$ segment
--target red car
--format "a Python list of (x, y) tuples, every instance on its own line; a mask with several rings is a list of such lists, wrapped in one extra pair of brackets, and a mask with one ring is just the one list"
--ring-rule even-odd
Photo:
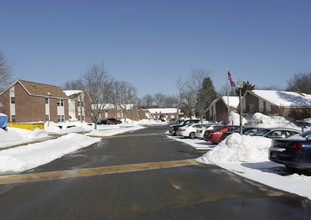
[(227, 125), (221, 125), (219, 126), (214, 126), (212, 130), (206, 130), (204, 134), (203, 138), (205, 141), (209, 141), (213, 143), (213, 144), (217, 144), (222, 141), (220, 139), (224, 131), (225, 132), (233, 132), (239, 129), (239, 126), (233, 125), (225, 126)]

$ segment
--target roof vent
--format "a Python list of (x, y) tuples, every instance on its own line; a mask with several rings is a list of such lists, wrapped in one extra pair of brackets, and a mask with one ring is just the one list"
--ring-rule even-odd
[(51, 95), (50, 92), (47, 92), (49, 96)]

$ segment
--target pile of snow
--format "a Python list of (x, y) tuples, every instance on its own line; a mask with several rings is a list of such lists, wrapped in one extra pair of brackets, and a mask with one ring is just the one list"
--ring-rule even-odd
[(254, 137), (245, 135), (241, 135), (236, 132), (220, 143), (212, 150), (202, 157), (203, 160), (205, 158), (214, 163), (221, 162), (255, 162), (259, 161), (266, 160), (268, 156), (268, 150), (271, 145), (271, 139), (266, 138), (262, 137)]
[(254, 126), (262, 127), (266, 128), (271, 127), (284, 127), (300, 129), (296, 125), (287, 119), (283, 116), (268, 116), (261, 113), (255, 113), (255, 114), (248, 117), (247, 120), (247, 124)]
[[(293, 123), (287, 118), (283, 116), (276, 116), (278, 115), (272, 116), (268, 116), (261, 113), (254, 113), (256, 114), (245, 116), (247, 117), (242, 117), (242, 125), (252, 126), (263, 127), (261, 128), (278, 127), (284, 127), (300, 129), (300, 128)], [(232, 110), (229, 114), (229, 120), (230, 124), (237, 125), (239, 125), (240, 121), (240, 114), (237, 113), (233, 111)]]
[(84, 135), (78, 134), (69, 134), (59, 138), (55, 140), (49, 140), (44, 142), (33, 144), (21, 146), (20, 147), (7, 150), (0, 151), (0, 173), (14, 172), (18, 172), (26, 170), (31, 169), (40, 165), (48, 163), (66, 154), (70, 153), (79, 149), (90, 145), (100, 140), (99, 138), (91, 138)]
[(5, 143), (10, 143), (19, 141), (23, 139), (23, 138), (20, 134), (13, 130), (9, 129), (7, 130), (9, 131), (6, 131), (2, 129), (0, 129), (0, 137), (1, 135), (0, 142), (2, 147)]
[(69, 121), (61, 123), (47, 122), (45, 124), (45, 131), (49, 134), (53, 134), (60, 135), (72, 133), (84, 133), (91, 132), (93, 129), (93, 125), (91, 124), (92, 125), (82, 122), (67, 122)]

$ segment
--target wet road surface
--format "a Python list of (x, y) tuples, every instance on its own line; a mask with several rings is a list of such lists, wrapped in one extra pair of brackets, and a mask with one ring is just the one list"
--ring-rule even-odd
[[(50, 163), (26, 172), (20, 175), (33, 175), (33, 180), (38, 172), (47, 178), (33, 181), (13, 182), (0, 185), (0, 219), (264, 219), (311, 219), (311, 204), (308, 199), (292, 194), (270, 188), (238, 176), (216, 166), (192, 163), (175, 166), (169, 166), (179, 161), (192, 161), (203, 154), (193, 150), (190, 146), (167, 138), (164, 134), (166, 127), (151, 127), (146, 129), (133, 132), (122, 137), (104, 138), (101, 142), (67, 155)], [(69, 176), (61, 177), (60, 173), (68, 170)], [(110, 168), (111, 173), (107, 174), (101, 170)], [(82, 169), (84, 173), (91, 172), (86, 175), (78, 175)], [(102, 173), (93, 171), (97, 167)], [(119, 171), (129, 169), (124, 172)]]

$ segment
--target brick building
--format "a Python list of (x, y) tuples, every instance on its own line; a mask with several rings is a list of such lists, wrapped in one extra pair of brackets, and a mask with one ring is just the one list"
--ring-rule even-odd
[(64, 90), (65, 94), (68, 96), (69, 100), (69, 119), (72, 121), (77, 121), (90, 123), (92, 122), (91, 111), (91, 99), (89, 95), (86, 90)]
[(23, 80), (19, 80), (15, 82), (8, 88), (0, 94), (0, 101), (3, 105), (2, 112), (8, 116), (8, 122), (35, 122), (44, 121), (62, 122), (69, 119), (68, 104), (68, 98), (61, 88), (55, 86), (27, 81)]
[(139, 114), (137, 108), (135, 104), (123, 104), (121, 105), (122, 113), (122, 118), (127, 118), (134, 121), (138, 121), (139, 119)]
[(121, 119), (122, 114), (121, 113), (121, 106), (117, 104), (115, 104), (109, 103), (105, 105), (102, 111), (100, 119), (115, 118)]
[(157, 120), (161, 118), (168, 120), (175, 119), (185, 116), (181, 113), (180, 109), (176, 108), (149, 108), (148, 110), (150, 117), (151, 118)]
[(205, 112), (207, 120), (215, 122), (227, 121), (228, 119), (228, 107), (230, 112), (236, 109), (239, 104), (239, 97), (235, 96), (221, 96), (212, 102)]
[(288, 116), (292, 114), (303, 112), (307, 113), (307, 112), (311, 113), (311, 95), (302, 93), (286, 91), (266, 90), (248, 90), (244, 95), (242, 99), (242, 108), (244, 113), (250, 113), (250, 114), (254, 113), (259, 112), (267, 114), (278, 114)]

